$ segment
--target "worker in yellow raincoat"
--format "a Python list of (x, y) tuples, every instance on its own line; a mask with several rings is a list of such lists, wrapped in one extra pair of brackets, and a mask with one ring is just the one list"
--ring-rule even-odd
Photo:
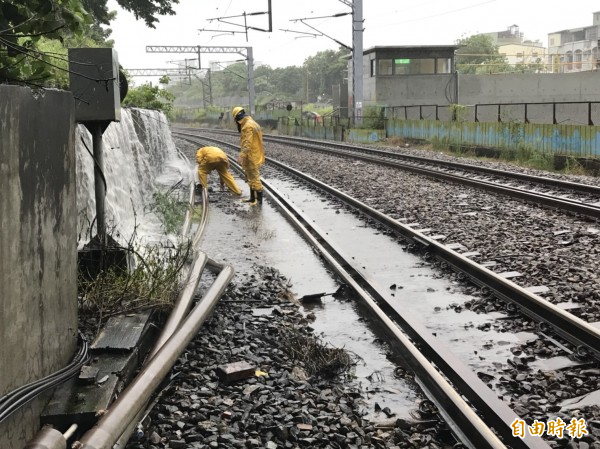
[(220, 179), (221, 189), (225, 185), (230, 191), (236, 195), (241, 196), (242, 192), (229, 171), (229, 162), (227, 154), (224, 151), (217, 147), (206, 146), (197, 150), (196, 156), (196, 160), (198, 164), (198, 177), (202, 186), (206, 188), (208, 183), (208, 175), (211, 171), (216, 170)]
[(235, 107), (232, 111), (232, 115), (237, 125), (240, 136), (240, 152), (238, 160), (244, 171), (246, 176), (246, 181), (250, 188), (250, 199), (247, 201), (251, 204), (262, 203), (263, 195), (263, 187), (261, 182), (259, 169), (264, 164), (265, 160), (262, 132), (261, 128), (245, 111), (242, 107)]

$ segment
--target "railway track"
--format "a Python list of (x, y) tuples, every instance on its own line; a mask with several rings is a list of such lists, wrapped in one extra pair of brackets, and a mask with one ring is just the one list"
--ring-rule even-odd
[[(408, 341), (423, 352), (425, 359), (432, 360), (454, 387), (463, 388), (458, 392), (476, 406), (478, 413), (488, 413), (483, 420), (493, 426), (506, 441), (514, 415), (502, 401), (497, 402), (494, 394), (468, 369), (453, 357), (415, 320), (408, 318), (405, 311), (400, 311), (387, 301), (384, 294), (358, 271), (353, 268), (351, 262), (343, 259), (327, 241), (326, 237), (311, 228), (309, 219), (291, 205), (271, 187), (270, 196), (279, 209), (291, 211), (291, 218), (302, 231), (315, 247), (320, 249), (336, 272), (348, 284), (353, 285), (365, 303), (371, 303), (374, 313), (384, 322), (389, 321), (389, 332), (392, 336), (402, 329), (401, 335), (394, 335), (399, 341), (403, 333), (409, 337)], [(311, 183), (331, 195), (350, 205), (408, 241), (431, 256), (437, 257), (464, 273), (476, 283), (493, 291), (496, 295), (517, 305), (523, 313), (549, 325), (562, 337), (578, 348), (581, 354), (598, 356), (598, 333), (595, 328), (513, 283), (504, 276), (495, 274), (461, 254), (429, 237), (372, 209), (365, 205), (301, 173), (278, 164), (298, 178)], [(472, 427), (472, 418), (448, 405), (450, 395), (441, 394), (444, 389), (431, 383), (431, 379), (421, 381), (424, 387), (438, 407), (443, 410), (442, 414), (453, 422), (451, 426), (470, 447), (495, 447)], [(217, 144), (225, 149), (229, 144), (203, 136), (193, 142), (198, 145)], [(412, 359), (409, 363), (420, 380), (428, 370)], [(529, 442), (524, 440), (514, 441), (512, 447), (536, 447), (537, 441)], [(407, 358), (411, 350), (403, 345), (403, 357)], [(236, 146), (229, 146), (234, 152)]]
[[(265, 141), (297, 146), (304, 149), (341, 156), (378, 164), (484, 190), (563, 211), (590, 217), (596, 219), (600, 218), (600, 187), (592, 185), (502, 170), (486, 167), (414, 156), (391, 151), (368, 148), (327, 141), (320, 141), (295, 137), (265, 136)], [(211, 130), (211, 133), (218, 133), (226, 135), (233, 135), (229, 132)]]
[[(268, 159), (270, 163), (293, 174), (297, 177), (343, 202), (409, 242), (412, 248), (422, 253), (425, 258), (435, 257), (456, 271), (462, 273), (475, 284), (512, 305), (511, 310), (514, 312), (518, 311), (537, 321), (541, 329), (547, 332), (551, 330), (573, 346), (571, 351), (584, 357), (589, 354), (600, 360), (600, 329), (580, 319), (558, 306), (553, 304), (536, 294), (544, 290), (544, 285), (531, 285), (521, 286), (511, 281), (519, 273), (509, 272), (496, 273), (486, 267), (486, 261), (478, 263), (471, 259), (479, 254), (475, 251), (460, 253), (461, 244), (444, 243), (439, 241), (445, 236), (428, 235), (421, 229), (409, 226), (301, 172), (271, 159)], [(229, 143), (203, 136), (203, 138), (229, 148), (236, 149)]]

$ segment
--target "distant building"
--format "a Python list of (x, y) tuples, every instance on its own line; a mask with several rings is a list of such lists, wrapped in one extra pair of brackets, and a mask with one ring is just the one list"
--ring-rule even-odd
[(552, 73), (563, 73), (578, 72), (596, 70), (600, 67), (600, 56), (598, 50), (598, 45), (600, 33), (600, 11), (593, 13), (593, 25), (585, 27), (578, 28), (559, 31), (548, 34), (548, 64)]
[(512, 66), (535, 64), (545, 64), (547, 60), (547, 52), (542, 42), (538, 40), (534, 41), (529, 40), (525, 40), (524, 35), (519, 29), (519, 25), (511, 25), (505, 31), (486, 33), (481, 34), (491, 37), (492, 41), (498, 48), (499, 53), (506, 58), (507, 63)]
[(481, 33), (481, 35), (489, 36), (492, 40), (495, 46), (500, 46), (510, 44), (519, 44), (523, 42), (524, 38), (524, 34), (519, 31), (519, 25), (512, 25), (507, 28), (508, 29), (503, 31), (486, 33)]

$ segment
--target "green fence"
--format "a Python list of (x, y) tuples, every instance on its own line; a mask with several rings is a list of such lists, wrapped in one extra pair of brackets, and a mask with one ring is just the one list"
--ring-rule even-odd
[(547, 124), (480, 122), (453, 122), (429, 120), (408, 120), (392, 119), (387, 121), (386, 128), (387, 137), (393, 136), (416, 139), (422, 139), (441, 144), (466, 146), (515, 149), (526, 148), (539, 151), (546, 154), (562, 154), (580, 157), (600, 157), (600, 126)]

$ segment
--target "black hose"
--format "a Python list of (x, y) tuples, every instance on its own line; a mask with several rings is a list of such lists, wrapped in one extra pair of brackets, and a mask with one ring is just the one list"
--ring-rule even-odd
[(58, 371), (52, 374), (17, 389), (0, 398), (0, 423), (21, 407), (29, 402), (45, 391), (56, 386), (73, 377), (79, 372), (81, 368), (88, 360), (88, 343), (80, 333), (81, 344), (78, 352), (70, 364)]
[[(30, 390), (40, 384), (42, 384), (50, 380), (55, 377), (60, 377), (64, 373), (69, 370), (72, 364), (71, 364), (58, 371), (44, 378), (38, 380), (26, 385), (22, 386), (0, 398), (0, 413), (5, 405), (5, 403), (10, 399), (25, 392)], [(72, 363), (76, 363), (80, 359), (83, 348), (83, 344), (79, 351), (76, 355)]]

